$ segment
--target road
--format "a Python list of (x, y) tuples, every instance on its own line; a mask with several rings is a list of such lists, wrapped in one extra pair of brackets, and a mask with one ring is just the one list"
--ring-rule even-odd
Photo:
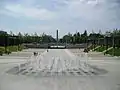
[[(20, 74), (14, 75), (15, 74), (6, 73), (8, 70), (23, 63), (28, 61), (30, 56), (31, 56), (33, 51), (37, 51), (38, 52), (43, 56), (43, 60), (41, 66), (41, 68), (46, 66), (49, 67), (51, 66), (51, 61), (53, 58), (57, 58), (61, 60), (62, 64), (65, 60), (71, 61), (69, 60), (74, 60), (76, 53), (80, 50), (74, 49), (76, 50), (60, 49), (50, 49), (49, 52), (46, 52), (46, 50), (36, 49), (28, 49), (30, 50), (26, 50), (19, 53), (14, 53), (9, 56), (4, 56), (0, 57), (0, 90), (120, 90), (120, 69), (119, 71), (120, 65), (120, 60), (117, 59), (112, 57), (105, 56), (101, 56), (98, 54), (99, 56), (96, 55), (96, 57), (92, 57), (92, 53), (90, 56), (88, 59), (89, 59), (89, 64), (103, 69), (107, 71), (107, 73), (100, 75), (81, 75), (77, 76), (75, 75), (71, 75), (53, 76), (41, 76), (37, 77), (33, 75), (24, 75)], [(84, 55), (79, 55), (78, 58), (82, 61), (84, 62), (85, 58)], [(63, 64), (59, 67), (60, 69), (58, 70), (64, 70), (65, 64)], [(58, 60), (56, 60), (56, 63), (54, 67), (58, 67)], [(95, 55), (93, 52), (93, 56)], [(83, 52), (78, 52), (81, 53)], [(76, 65), (75, 63), (74, 65)]]

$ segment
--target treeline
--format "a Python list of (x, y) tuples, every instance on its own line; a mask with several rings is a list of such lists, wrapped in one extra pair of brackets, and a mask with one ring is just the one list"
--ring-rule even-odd
[(101, 32), (100, 30), (99, 33), (95, 33), (93, 32), (89, 34), (88, 35), (87, 30), (85, 30), (84, 33), (80, 34), (81, 33), (77, 32), (74, 34), (72, 34), (68, 33), (67, 35), (63, 36), (64, 37), (60, 39), (60, 42), (65, 43), (78, 44), (82, 43), (86, 43), (89, 41), (87, 40), (94, 39), (103, 38), (104, 36)]
[(23, 43), (47, 43), (56, 42), (56, 41), (53, 37), (49, 35), (43, 34), (41, 36), (37, 35), (37, 33), (32, 34), (34, 35), (29, 35), (28, 33), (24, 34), (24, 35), (19, 32), (18, 35), (13, 34), (12, 31), (9, 35), (8, 33), (4, 31), (0, 31), (0, 46), (8, 46), (19, 45)]
[(19, 40), (18, 36), (12, 36), (8, 34), (6, 33), (8, 32), (0, 31), (0, 46), (6, 46), (19, 45), (20, 44), (20, 40)]
[[(119, 47), (120, 45), (120, 30), (118, 29), (114, 29), (116, 30), (110, 31), (112, 32), (108, 31), (105, 33), (103, 34), (100, 30), (98, 33), (92, 32), (93, 33), (88, 33), (86, 29), (83, 33), (77, 32), (73, 34), (69, 33), (66, 35), (65, 35), (61, 38), (59, 38), (59, 43), (68, 43), (73, 44), (88, 43), (96, 44), (101, 45), (110, 45), (112, 46), (114, 42), (115, 47), (116, 46)], [(18, 45), (24, 43), (40, 43), (38, 44), (47, 43), (56, 43), (56, 39), (49, 35), (47, 35), (43, 33), (42, 35), (37, 35), (39, 34), (35, 33), (31, 35), (27, 34), (29, 33), (23, 34), (20, 33), (20, 32), (16, 35), (15, 35), (11, 32), (10, 34), (6, 33), (8, 32), (0, 31), (0, 46), (4, 46), (7, 45), (9, 46), (14, 45)]]
[(21, 35), (23, 34), (19, 33), (18, 36), (20, 39), (22, 43), (47, 43), (56, 42), (56, 41), (51, 35), (47, 35), (43, 33), (41, 36), (37, 35), (37, 33), (35, 33), (32, 35), (27, 34)]
[(107, 32), (103, 34), (100, 29), (98, 33), (93, 32), (88, 34), (86, 29), (84, 32), (85, 33), (79, 34), (81, 33), (77, 32), (74, 34), (67, 33), (69, 34), (62, 36), (64, 37), (60, 39), (59, 42), (64, 43), (78, 44), (82, 43), (86, 43), (96, 45), (103, 45), (116, 47), (120, 47), (120, 30), (118, 29), (116, 29), (112, 31), (105, 31)]

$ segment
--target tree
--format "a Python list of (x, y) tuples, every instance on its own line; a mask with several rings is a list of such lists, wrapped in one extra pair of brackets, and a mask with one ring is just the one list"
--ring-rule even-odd
[(23, 36), (20, 31), (18, 34), (19, 37), (22, 37)]
[(87, 30), (85, 30), (83, 34), (86, 38), (87, 36)]
[(76, 37), (76, 43), (80, 43), (80, 34), (81, 33), (77, 32)]
[(63, 36), (62, 41), (62, 42), (67, 43), (72, 43), (73, 39), (72, 41), (72, 34), (68, 33), (68, 34)]
[(86, 29), (82, 35), (81, 33), (82, 42), (85, 43), (87, 42), (88, 36), (87, 31)]
[(0, 31), (0, 46), (4, 46), (6, 42), (5, 42), (8, 35), (7, 32), (3, 31)]
[(21, 32), (19, 32), (17, 36), (18, 36), (19, 40), (19, 43), (22, 44), (23, 42), (23, 36)]
[(14, 36), (14, 34), (11, 30), (10, 32), (10, 35), (13, 36)]

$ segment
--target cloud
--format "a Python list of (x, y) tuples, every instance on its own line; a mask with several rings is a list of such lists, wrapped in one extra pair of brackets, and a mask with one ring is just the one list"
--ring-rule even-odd
[(16, 16), (14, 15), (21, 17), (21, 16), (24, 17), (36, 19), (43, 20), (47, 20), (55, 18), (55, 17), (54, 13), (44, 8), (40, 8), (40, 9), (33, 7), (27, 7), (20, 5), (22, 4), (19, 4), (15, 5), (7, 5), (5, 6), (5, 10), (3, 10), (0, 12), (8, 15), (11, 15)]
[[(49, 32), (49, 33), (53, 32), (58, 28), (62, 34), (60, 35), (64, 35), (64, 33), (69, 32), (76, 32), (76, 30), (82, 32), (86, 29), (88, 29), (88, 31), (92, 31), (92, 29), (98, 31), (100, 30), (98, 29), (108, 30), (106, 29), (120, 28), (119, 24), (120, 22), (120, 9), (119, 11), (120, 5), (120, 1), (118, 0), (29, 0), (17, 0), (17, 2), (9, 2), (12, 0), (6, 0), (6, 4), (5, 2), (3, 6), (2, 4), (2, 9), (0, 9), (0, 14), (4, 14), (9, 16), (16, 17), (19, 19), (23, 19), (24, 17), (24, 21), (27, 23), (26, 27), (26, 31), (28, 28), (28, 32), (32, 31), (41, 32)], [(24, 23), (23, 22), (19, 22), (19, 24), (21, 25), (20, 23)], [(10, 27), (15, 27), (14, 25)], [(32, 25), (31, 23), (32, 21)]]
[(82, 32), (86, 29), (90, 32), (90, 31), (95, 30), (95, 31), (99, 31), (99, 29), (102, 29), (103, 33), (106, 30), (110, 30), (116, 28), (120, 28), (120, 26), (118, 25), (120, 22), (120, 18), (118, 16), (120, 12), (118, 9), (119, 9), (118, 4), (117, 6), (115, 1), (113, 4), (112, 0), (111, 1), (105, 0), (81, 0), (83, 1), (77, 0), (72, 0), (68, 1), (66, 6), (63, 7), (65, 8), (60, 8), (62, 9), (58, 12), (57, 12), (59, 16), (58, 20), (55, 22), (58, 22), (59, 25), (57, 26), (62, 29), (63, 29), (63, 32), (76, 32), (76, 30)]
[(28, 26), (28, 29), (33, 30), (45, 32), (47, 32), (53, 28), (49, 25), (34, 25), (32, 26)]
[(88, 1), (87, 4), (96, 5), (98, 4), (98, 0), (91, 0), (93, 1)]

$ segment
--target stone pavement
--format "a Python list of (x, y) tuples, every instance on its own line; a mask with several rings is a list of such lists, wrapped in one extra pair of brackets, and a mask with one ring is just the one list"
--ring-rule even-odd
[[(72, 49), (70, 50), (66, 49), (62, 49), (56, 50), (58, 49), (52, 49), (47, 52), (43, 49), (28, 49), (30, 50), (25, 50), (19, 53), (14, 53), (9, 56), (4, 56), (0, 57), (0, 90), (120, 90), (120, 69), (119, 71), (120, 65), (120, 60), (116, 58), (112, 57), (104, 56), (102, 54), (96, 53), (92, 53), (88, 54), (89, 57), (87, 58), (82, 51), (83, 50), (76, 49)], [(86, 71), (81, 67), (85, 67), (86, 70), (89, 70), (84, 66), (85, 60), (88, 59), (88, 61), (89, 67), (94, 68), (99, 71), (103, 70), (106, 71), (104, 74), (95, 75), (88, 74), (88, 75), (83, 71)], [(26, 63), (25, 71), (23, 69), (22, 73), (18, 73), (16, 74), (17, 69), (14, 68), (23, 65)], [(34, 51), (39, 52), (42, 57), (38, 57), (38, 59), (32, 58), (33, 61), (31, 61), (31, 56)], [(46, 74), (50, 69), (50, 67), (53, 67), (50, 72), (62, 72), (56, 75), (51, 75)], [(77, 68), (81, 69), (82, 68), (83, 69), (79, 72), (82, 74), (78, 75), (78, 73), (73, 69), (79, 69)], [(16, 73), (15, 74), (7, 72), (13, 68), (15, 69), (12, 71)], [(45, 74), (46, 75), (38, 75), (42, 73), (39, 71), (41, 70), (45, 70), (47, 71), (41, 74)], [(33, 69), (27, 73), (24, 74), (24, 72), (31, 69), (30, 67), (34, 68)], [(79, 63), (76, 61), (79, 61), (79, 59), (82, 66), (79, 67)], [(73, 70), (72, 72), (74, 71), (74, 73), (67, 71), (67, 69)], [(55, 59), (55, 64), (53, 64), (53, 60)], [(31, 74), (34, 69), (35, 73)], [(65, 74), (62, 71), (65, 71), (67, 72)], [(37, 62), (37, 61), (41, 61), (42, 62)], [(30, 65), (28, 64), (30, 61)]]

